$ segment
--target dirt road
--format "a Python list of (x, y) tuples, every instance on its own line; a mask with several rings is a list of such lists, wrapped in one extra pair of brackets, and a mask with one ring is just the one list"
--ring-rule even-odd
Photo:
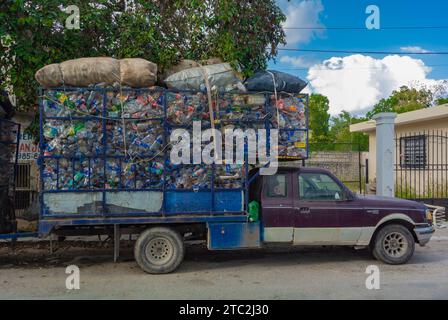
[[(109, 244), (101, 247), (99, 243), (70, 243), (64, 243), (50, 256), (47, 243), (19, 243), (15, 253), (4, 243), (0, 244), (0, 299), (42, 298), (47, 299), (241, 299), (356, 299), (360, 298), (373, 299), (448, 299), (448, 230), (437, 231), (432, 241), (425, 248), (417, 247), (414, 257), (408, 265), (396, 266), (383, 265), (372, 258), (368, 252), (345, 248), (316, 248), (274, 249), (255, 251), (208, 252), (203, 246), (189, 246), (185, 261), (177, 272), (169, 275), (148, 275), (143, 273), (133, 260), (131, 243), (124, 243), (121, 262), (114, 264), (112, 260), (112, 248)], [(65, 268), (73, 264), (80, 268), (80, 290), (67, 290)], [(366, 290), (366, 268), (370, 265), (378, 265), (380, 272), (380, 290)]]

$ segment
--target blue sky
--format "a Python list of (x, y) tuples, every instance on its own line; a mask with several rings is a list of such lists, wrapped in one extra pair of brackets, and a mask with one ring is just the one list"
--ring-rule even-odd
[[(379, 99), (387, 96), (399, 86), (414, 82), (429, 87), (440, 84), (441, 80), (448, 79), (448, 55), (406, 55), (407, 51), (448, 51), (448, 29), (369, 30), (365, 29), (365, 21), (368, 16), (365, 12), (367, 5), (379, 6), (381, 27), (414, 26), (448, 26), (446, 15), (448, 11), (448, 1), (440, 0), (411, 1), (401, 0), (293, 0), (289, 2), (284, 0), (277, 1), (288, 18), (285, 27), (310, 27), (319, 26), (324, 30), (287, 30), (287, 48), (402, 52), (399, 56), (377, 55), (360, 55), (329, 53), (280, 52), (276, 63), (270, 61), (270, 68), (295, 74), (311, 82), (308, 90), (328, 95), (330, 99), (331, 113), (336, 114), (344, 109), (358, 114), (366, 111)], [(339, 30), (325, 29), (333, 27), (361, 27), (363, 30)], [(354, 98), (354, 90), (359, 97)], [(330, 71), (321, 69), (338, 69)], [(328, 59), (327, 64), (321, 64)]]

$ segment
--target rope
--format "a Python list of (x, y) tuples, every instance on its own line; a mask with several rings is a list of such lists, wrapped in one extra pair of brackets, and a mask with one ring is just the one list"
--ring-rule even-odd
[(127, 145), (126, 132), (126, 126), (124, 114), (124, 106), (123, 102), (124, 98), (123, 95), (123, 91), (121, 77), (121, 64), (122, 63), (118, 62), (118, 74), (114, 74), (119, 86), (119, 92), (120, 110), (121, 114), (122, 130), (123, 143), (125, 159), (129, 156), (129, 159), (130, 157), (132, 162), (132, 157), (128, 155)]
[(207, 93), (207, 97), (209, 106), (209, 115), (211, 124), (212, 134), (214, 145), (214, 151), (215, 164), (218, 159), (218, 154), (217, 141), (215, 129), (215, 124), (214, 113), (212, 96), (210, 83), (209, 82), (209, 76), (207, 70), (201, 65), (199, 65), (200, 68), (203, 74), (204, 79)]
[(272, 72), (268, 71), (266, 72), (268, 73), (272, 76), (274, 89), (275, 99), (275, 101), (277, 120), (278, 129), (280, 129), (280, 115), (278, 105), (278, 100), (277, 87), (276, 83), (275, 76)]
[(124, 152), (126, 158), (128, 155), (127, 147), (126, 130), (126, 126), (124, 114), (123, 105), (122, 87), (120, 82), (120, 106), (121, 112), (122, 128), (123, 142), (124, 148)]
[(64, 75), (61, 68), (61, 64), (60, 63), (56, 64), (58, 65), (58, 69), (60, 73), (62, 82), (62, 85), (64, 89), (64, 93), (65, 91), (65, 84)]

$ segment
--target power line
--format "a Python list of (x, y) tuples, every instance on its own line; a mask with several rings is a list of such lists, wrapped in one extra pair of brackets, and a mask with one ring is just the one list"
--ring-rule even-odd
[[(333, 69), (329, 69), (321, 68), (315, 69), (313, 70), (324, 71), (336, 71), (355, 70), (384, 70), (388, 68), (384, 68), (378, 67), (379, 68), (370, 67), (366, 67), (364, 68), (353, 68)], [(310, 69), (308, 68), (291, 68), (286, 67), (282, 68), (274, 68), (280, 70), (299, 71), (307, 71)], [(437, 65), (424, 65), (427, 67), (448, 67), (448, 64), (439, 64)]]
[(304, 49), (284, 48), (278, 48), (279, 51), (285, 51), (304, 52), (327, 53), (335, 53), (358, 54), (368, 54), (391, 55), (395, 54), (399, 55), (448, 55), (448, 52), (411, 52), (389, 51), (368, 51), (346, 50), (336, 50), (314, 49)]
[[(325, 27), (316, 26), (312, 27), (285, 27), (282, 29), (289, 30), (369, 30), (365, 27), (349, 27), (345, 26), (337, 27)], [(423, 30), (427, 29), (431, 30), (438, 29), (448, 29), (448, 26), (388, 26), (384, 27), (380, 27), (380, 29), (374, 29), (379, 31), (384, 30), (419, 30), (419, 29)]]

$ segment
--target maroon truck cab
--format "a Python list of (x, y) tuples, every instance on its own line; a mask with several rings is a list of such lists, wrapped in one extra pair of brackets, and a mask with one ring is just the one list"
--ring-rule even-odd
[(407, 262), (413, 255), (415, 244), (425, 245), (430, 239), (434, 231), (431, 214), (427, 207), (420, 203), (402, 199), (356, 194), (351, 191), (330, 172), (320, 168), (279, 168), (277, 174), (272, 176), (259, 176), (252, 190), (252, 198), (261, 202), (262, 239), (264, 243), (281, 243), (297, 245), (336, 245), (353, 246), (359, 248), (368, 247), (377, 259), (390, 264), (399, 264)]

